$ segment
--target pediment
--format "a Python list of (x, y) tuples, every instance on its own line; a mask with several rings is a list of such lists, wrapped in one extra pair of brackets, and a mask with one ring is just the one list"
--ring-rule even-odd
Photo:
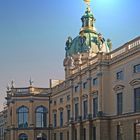
[(123, 85), (117, 85), (112, 89), (115, 91), (121, 90), (124, 89), (125, 86)]
[(129, 84), (132, 86), (140, 84), (140, 78), (136, 78), (138, 79), (133, 79)]

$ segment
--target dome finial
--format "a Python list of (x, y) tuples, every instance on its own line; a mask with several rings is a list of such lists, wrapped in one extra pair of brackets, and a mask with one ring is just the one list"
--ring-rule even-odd
[(90, 4), (91, 0), (84, 0), (84, 1), (89, 8)]

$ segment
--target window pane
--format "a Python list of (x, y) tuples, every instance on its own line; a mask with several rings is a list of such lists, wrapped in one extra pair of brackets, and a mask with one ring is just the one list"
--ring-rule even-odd
[(60, 127), (64, 126), (63, 125), (63, 111), (60, 111)]
[(134, 88), (134, 97), (135, 109), (134, 108), (135, 112), (140, 112), (140, 88), (136, 88), (135, 90)]
[(63, 140), (63, 133), (60, 133), (60, 140)]
[(53, 118), (54, 124), (53, 122), (54, 126), (55, 128), (57, 124), (57, 118), (56, 113), (54, 113)]
[(70, 109), (68, 109), (67, 112), (67, 122), (69, 122), (70, 118)]
[(44, 107), (38, 107), (36, 110), (36, 127), (46, 127), (47, 123), (47, 109)]
[(98, 85), (98, 80), (99, 79), (95, 78), (93, 80), (93, 85), (96, 86)]
[(24, 107), (20, 107), (18, 110), (18, 127), (21, 128), (27, 128), (28, 126), (28, 108), (23, 106)]
[(93, 117), (96, 117), (98, 112), (98, 98), (94, 98), (93, 101)]
[(83, 102), (83, 106), (84, 114), (84, 119), (86, 119), (88, 111), (87, 106), (88, 108), (87, 104), (87, 100)]
[(134, 125), (135, 129), (134, 127), (135, 132), (134, 137), (136, 138), (133, 140), (140, 140), (140, 123), (138, 123)]
[(122, 97), (123, 94), (122, 93), (118, 93), (117, 96), (117, 112), (118, 116), (120, 114), (122, 114), (123, 103), (122, 99), (123, 95)]
[(78, 118), (79, 112), (79, 106), (78, 108), (79, 104), (77, 102), (75, 105), (75, 120), (79, 119)]
[(134, 67), (134, 73), (136, 73), (140, 72), (140, 64), (136, 65)]
[(93, 140), (96, 140), (96, 127), (93, 127)]
[(123, 78), (123, 71), (119, 71), (118, 73), (117, 71), (116, 78), (118, 80), (122, 80)]

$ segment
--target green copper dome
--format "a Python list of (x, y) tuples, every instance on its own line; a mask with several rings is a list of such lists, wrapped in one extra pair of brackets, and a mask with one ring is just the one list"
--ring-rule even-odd
[(68, 40), (66, 42), (66, 49), (65, 47), (66, 53), (66, 57), (75, 55), (81, 53), (93, 53), (97, 54), (100, 51), (105, 52), (109, 52), (111, 47), (111, 43), (109, 39), (108, 41), (110, 42), (105, 42), (105, 40), (99, 32), (98, 34), (94, 25), (95, 19), (89, 7), (88, 6), (84, 14), (81, 19), (82, 23), (82, 27), (78, 36), (73, 39), (70, 37), (68, 37)]

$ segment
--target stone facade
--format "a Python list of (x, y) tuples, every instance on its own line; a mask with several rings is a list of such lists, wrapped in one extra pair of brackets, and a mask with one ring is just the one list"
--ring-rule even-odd
[(115, 50), (111, 51), (112, 44), (110, 40), (105, 41), (101, 34), (96, 32), (96, 28), (94, 26), (95, 19), (91, 11), (89, 5), (82, 19), (82, 27), (78, 36), (73, 40), (70, 36), (66, 43), (66, 56), (64, 60), (65, 74), (65, 81), (50, 80), (50, 88), (42, 88), (34, 87), (30, 81), (30, 87), (20, 88), (14, 87), (13, 82), (11, 88), (8, 88), (6, 100), (7, 100), (7, 117), (5, 133), (5, 140), (139, 140), (140, 138), (140, 36), (132, 40)]
[[(139, 131), (140, 113), (139, 106), (140, 102), (139, 98), (140, 90), (139, 92), (140, 84), (140, 36), (130, 42), (115, 50), (107, 54), (99, 53), (85, 64), (81, 65), (77, 68), (71, 69), (71, 74), (65, 81), (61, 82), (57, 85), (53, 86), (49, 88), (37, 88), (32, 86), (25, 88), (18, 88), (12, 87), (7, 93), (8, 116), (7, 123), (6, 136), (6, 140), (19, 140), (19, 136), (23, 133), (27, 135), (29, 139), (39, 140), (38, 135), (44, 134), (46, 137), (46, 139), (53, 140), (71, 140), (75, 139), (80, 140), (119, 140), (119, 138), (125, 140), (137, 140), (139, 136)], [(47, 122), (46, 126), (42, 127), (37, 127), (36, 112), (36, 108), (40, 106), (44, 106), (47, 110), (46, 118)], [(25, 106), (29, 109), (28, 112), (28, 126), (24, 128), (19, 128), (18, 115), (18, 110), (21, 106)], [(120, 104), (118, 102), (118, 95), (120, 92), (122, 95), (122, 100)], [(139, 90), (137, 93), (138, 99), (136, 96), (135, 89)], [(57, 114), (55, 119), (54, 114)], [(77, 104), (77, 111), (76, 108), (76, 103)]]

